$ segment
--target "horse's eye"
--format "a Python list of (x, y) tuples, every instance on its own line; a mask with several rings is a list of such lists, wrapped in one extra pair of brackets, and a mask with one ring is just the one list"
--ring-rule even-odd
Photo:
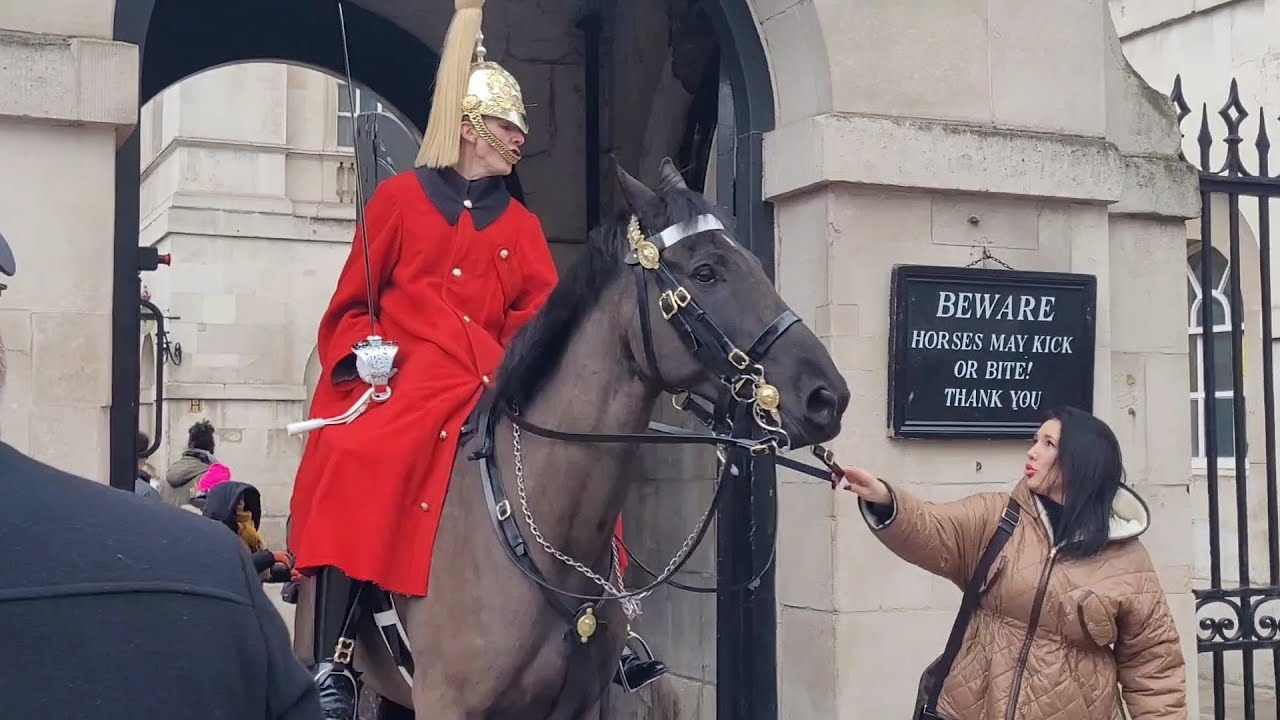
[(713, 268), (709, 265), (704, 264), (694, 269), (692, 276), (697, 282), (705, 284), (713, 282), (716, 278), (716, 274)]

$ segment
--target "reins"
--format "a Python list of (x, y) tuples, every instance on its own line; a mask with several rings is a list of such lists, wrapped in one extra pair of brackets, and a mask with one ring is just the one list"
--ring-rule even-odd
[[(484, 412), (482, 449), (472, 455), (472, 459), (487, 458), (482, 470), (494, 512), (495, 529), (505, 538), (504, 549), (520, 571), (542, 589), (563, 597), (595, 603), (643, 597), (664, 584), (694, 593), (734, 592), (755, 586), (773, 565), (776, 555), (778, 504), (774, 498), (770, 538), (770, 553), (762, 568), (746, 581), (712, 588), (700, 588), (676, 582), (671, 578), (685, 566), (706, 535), (730, 477), (751, 478), (756, 460), (762, 459), (830, 483), (831, 469), (822, 470), (777, 454), (790, 441), (781, 424), (779, 391), (765, 380), (763, 361), (775, 342), (801, 319), (787, 308), (761, 332), (744, 353), (722, 331), (662, 262), (661, 252), (684, 239), (703, 232), (725, 230), (714, 215), (704, 214), (645, 238), (637, 218), (633, 216), (627, 229), (631, 250), (625, 261), (636, 269), (637, 296), (645, 356), (652, 378), (665, 387), (654, 350), (648, 302), (647, 278), (651, 275), (659, 289), (658, 308), (692, 354), (728, 388), (726, 403), (708, 410), (700, 405), (688, 391), (677, 391), (674, 400), (676, 408), (691, 414), (711, 431), (703, 434), (652, 421), (645, 433), (601, 433), (564, 431), (543, 426), (523, 417), (519, 408), (498, 400)], [(649, 445), (715, 445), (722, 464), (710, 504), (693, 533), (661, 574), (654, 572), (637, 559), (633, 561), (655, 581), (636, 590), (591, 596), (558, 588), (546, 581), (527, 554), (527, 548), (514, 522), (492, 456), (492, 433), (499, 414), (519, 429), (551, 440), (579, 443), (631, 443)], [(543, 548), (612, 591), (612, 585), (545, 543), (532, 527)], [(814, 445), (814, 452), (832, 467), (829, 450)], [(591, 616), (594, 608), (580, 608), (574, 618), (580, 627), (585, 614)], [(752, 438), (756, 427), (765, 434), (760, 438)], [(616, 569), (617, 545), (611, 545)], [(517, 479), (523, 482), (518, 464)]]

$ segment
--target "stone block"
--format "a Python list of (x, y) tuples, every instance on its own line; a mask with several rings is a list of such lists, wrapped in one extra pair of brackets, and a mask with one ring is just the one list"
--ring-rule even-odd
[(817, 307), (828, 302), (826, 280), (828, 273), (828, 243), (838, 241), (838, 237), (829, 237), (832, 231), (828, 223), (828, 203), (830, 199), (827, 193), (814, 193), (779, 206), (776, 215), (777, 241), (776, 286), (784, 299), (800, 316), (813, 317)]
[(1150, 354), (1145, 360), (1147, 445), (1150, 450), (1148, 472), (1150, 482), (1180, 486), (1186, 483), (1189, 476), (1191, 451), (1190, 440), (1191, 427), (1188, 400), (1184, 382), (1188, 375), (1186, 354)]
[(833, 558), (841, 556), (833, 515), (833, 493), (825, 483), (809, 482), (779, 487), (779, 516), (776, 587), (778, 602), (789, 606), (825, 610), (835, 610), (833, 576), (845, 573), (844, 569), (833, 565)]
[(794, 122), (765, 135), (765, 196), (772, 200), (831, 181), (873, 186), (1007, 195), (1110, 204), (1122, 197), (1125, 161), (1114, 145), (1100, 138), (1058, 135), (898, 117), (870, 117), (842, 114), (828, 114)]
[(856, 335), (860, 332), (859, 309), (857, 305), (849, 304), (828, 304), (816, 307), (813, 323), (813, 331), (821, 338), (826, 338), (851, 335)]
[(1201, 211), (1201, 199), (1197, 191), (1198, 183), (1195, 167), (1172, 156), (1152, 158), (1127, 156), (1125, 160), (1125, 178), (1122, 198), (1109, 209), (1115, 214), (1151, 215), (1175, 219), (1197, 217)]
[(1187, 340), (1186, 234), (1181, 223), (1112, 216), (1110, 224), (1110, 264), (1111, 322), (1110, 347), (1114, 350), (1171, 353), (1185, 353)]
[(1097, 408), (1101, 413), (1105, 408), (1111, 418), (1108, 423), (1117, 437), (1124, 455), (1126, 470), (1131, 481), (1145, 481), (1148, 476), (1150, 450), (1148, 446), (1145, 368), (1145, 354), (1111, 352), (1111, 399), (1108, 405)]
[(931, 575), (904, 562), (884, 547), (875, 537), (858, 512), (855, 496), (840, 497), (841, 505), (840, 520), (836, 523), (833, 566), (835, 594), (834, 607), (841, 612), (892, 611), (927, 609), (931, 606), (933, 580)]
[(1109, 7), (1117, 30), (1122, 37), (1131, 33), (1146, 29), (1192, 13), (1201, 0), (1110, 0)]
[(10, 2), (0, 6), (0, 28), (15, 31), (77, 37), (109, 39), (113, 36), (113, 14), (115, 7), (113, 0), (68, 0), (60, 3)]
[(863, 336), (880, 335), (887, 337), (890, 299), (891, 270), (892, 264), (915, 262), (928, 256), (933, 228), (933, 200), (929, 195), (897, 192), (854, 192), (842, 190), (834, 193), (831, 209), (830, 270), (830, 302), (858, 305)]
[(680, 709), (678, 717), (685, 718), (699, 718), (703, 717), (701, 703), (705, 685), (701, 682), (673, 674), (670, 678), (670, 687), (674, 695), (675, 706)]
[(934, 198), (932, 205), (932, 243), (970, 247), (979, 246), (1036, 250), (1039, 244), (1039, 204), (1033, 201), (1003, 199), (970, 196), (958, 198), (946, 197)]
[[(775, 80), (776, 104), (779, 110), (778, 126), (831, 111), (833, 107), (833, 80), (829, 57), (832, 48), (841, 48), (841, 33), (824, 31), (828, 11), (816, 0), (755, 0), (756, 11)], [(786, 78), (787, 82), (776, 82), (780, 78)]]
[(37, 373), (33, 395), (33, 406), (65, 406), (86, 409), (104, 408), (110, 404), (110, 374), (107, 369), (111, 355), (110, 316), (103, 314), (35, 313), (32, 317), (32, 360)]
[(138, 49), (135, 45), (92, 38), (4, 32), (0, 34), (0, 66), (7, 70), (0, 78), (0, 116), (48, 120), (63, 123), (104, 125), (112, 129), (132, 127), (136, 122), (138, 111)]
[(24, 412), (32, 406), (34, 386), (31, 355), (29, 351), (4, 348), (5, 339), (0, 336), (0, 347), (4, 357), (0, 357), (0, 405), (7, 415)]
[(32, 345), (32, 327), (31, 312), (24, 310), (16, 310), (6, 309), (0, 311), (0, 341), (10, 354), (18, 352), (30, 353)]
[(1190, 593), (1191, 560), (1194, 552), (1193, 544), (1200, 541), (1187, 532), (1192, 522), (1192, 510), (1187, 486), (1140, 484), (1134, 483), (1135, 491), (1145, 500), (1151, 515), (1151, 525), (1142, 536), (1142, 541), (1158, 571), (1163, 588), (1168, 593)]
[(34, 458), (66, 472), (100, 483), (108, 483), (107, 463), (109, 430), (107, 408), (74, 407), (66, 405), (36, 405), (25, 414), (29, 420), (27, 453)]
[[(43, 312), (98, 312), (110, 306), (110, 276), (102, 270), (111, 267), (113, 202), (111, 192), (99, 192), (114, 182), (114, 134), (105, 128), (78, 128), (0, 121), (0, 157), (4, 157), (7, 177), (22, 178), (23, 192), (0, 193), (0, 217), (4, 217), (4, 234), (17, 260), (18, 276), (6, 280), (5, 309), (38, 309)], [(63, 198), (59, 201), (35, 202), (39, 198)]]
[[(989, 78), (988, 4), (986, 0), (957, 0), (929, 5), (888, 2), (846, 2), (827, 0), (818, 3), (824, 36), (842, 40), (830, 45), (834, 110), (886, 116), (904, 116), (990, 123), (992, 116), (992, 84)], [(857, 38), (857, 42), (844, 42), (844, 38)]]
[(779, 718), (836, 718), (836, 696), (839, 691), (837, 684), (844, 675), (844, 668), (838, 668), (837, 627), (838, 616), (832, 612), (783, 606), (779, 611), (778, 644), (779, 690)]
[(1075, 206), (1064, 203), (1054, 203), (1044, 205), (1039, 216), (1039, 251), (1030, 257), (1023, 257), (1017, 267), (1031, 270), (1050, 271), (1076, 271), (1077, 266), (1073, 253), (1076, 235), (1083, 230), (1077, 225), (1078, 217)]
[[(655, 651), (671, 668), (674, 673), (690, 679), (714, 681), (716, 660), (715, 595), (699, 595), (678, 591), (663, 591), (643, 602), (643, 612), (636, 624), (637, 631), (642, 635)], [(714, 582), (703, 578), (681, 578), (686, 581), (705, 586)]]
[(716, 707), (717, 689), (715, 685), (709, 683), (703, 685), (701, 689), (700, 708), (699, 720), (716, 720), (717, 716), (716, 711)]
[[(282, 147), (268, 147), (222, 146), (184, 143), (175, 150), (175, 161), (179, 164), (182, 174), (178, 189), (184, 193), (230, 194), (247, 193), (284, 197), (287, 187), (286, 156)], [(238, 235), (242, 232), (236, 223), (222, 231), (229, 235)], [(216, 220), (236, 220), (209, 213), (201, 213), (205, 217)]]
[[(828, 343), (832, 357), (836, 360), (841, 371), (866, 370), (875, 374), (879, 386), (881, 377), (887, 378), (885, 367), (889, 341), (886, 337), (844, 336), (837, 336), (830, 339)], [(884, 387), (880, 387), (881, 393), (887, 392)]]
[[(671, 480), (644, 484), (633, 487), (624, 511), (624, 540), (631, 551), (639, 555), (645, 564), (657, 572), (678, 550), (684, 541), (698, 525), (702, 514), (710, 504), (714, 484), (711, 480), (701, 481), (695, 480)], [(685, 565), (686, 572), (713, 573), (715, 568), (715, 536), (713, 527)]]
[[(287, 142), (288, 88), (289, 66), (283, 63), (253, 62), (218, 67), (188, 78), (179, 85), (176, 99), (180, 106), (178, 134), (183, 137), (235, 141), (239, 143), (281, 145)], [(253, 97), (254, 112), (244, 112), (242, 105), (226, 102), (227, 98), (238, 96)]]
[(211, 295), (202, 297), (202, 312), (196, 317), (186, 316), (192, 320), (197, 319), (201, 322), (213, 325), (230, 325), (237, 322), (237, 297), (233, 295)]
[(505, 64), (507, 56), (514, 62), (545, 64), (580, 65), (582, 61), (582, 33), (573, 27), (577, 18), (572, 15), (573, 7), (554, 0), (531, 0), (510, 7), (510, 13), (505, 24), (505, 54), (499, 61)]
[(838, 616), (835, 637), (836, 660), (839, 668), (839, 680), (835, 688), (837, 711), (796, 717), (838, 717), (859, 719), (908, 717), (921, 671), (943, 650), (955, 610), (934, 612), (868, 613), (849, 613)]
[[(989, 63), (994, 123), (1000, 126), (1029, 128), (1080, 135), (1102, 136), (1106, 129), (1105, 109), (1107, 104), (1104, 81), (1105, 37), (1101, 27), (1106, 9), (1103, 0), (1075, 0), (1066, 3), (1053, 0), (990, 0), (990, 55), (983, 60)], [(1045, 81), (1053, 77), (1053, 90), (1046, 93)]]

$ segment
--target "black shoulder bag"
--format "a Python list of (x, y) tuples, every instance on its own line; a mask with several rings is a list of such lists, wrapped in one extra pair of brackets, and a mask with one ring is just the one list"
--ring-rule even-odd
[(1020, 522), (1020, 509), (1016, 501), (1011, 496), (995, 532), (989, 541), (969, 581), (943, 653), (927, 667), (921, 677), (912, 720), (947, 720), (937, 714), (936, 708), (944, 682), (950, 672), (961, 645), (971, 617), (978, 604), (980, 590), (994, 561)]

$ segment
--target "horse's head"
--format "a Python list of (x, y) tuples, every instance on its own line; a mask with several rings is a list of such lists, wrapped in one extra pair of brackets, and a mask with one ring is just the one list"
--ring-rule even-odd
[(753, 404), (765, 427), (778, 423), (790, 448), (825, 442), (837, 435), (851, 393), (820, 339), (789, 310), (755, 256), (736, 241), (730, 228), (702, 195), (689, 189), (670, 159), (663, 160), (660, 187), (652, 189), (617, 167), (622, 196), (633, 219), (627, 234), (632, 251), (627, 260), (645, 280), (640, 309), (628, 333), (628, 344), (641, 372), (668, 392), (688, 391), (707, 399), (724, 401), (730, 393)]

